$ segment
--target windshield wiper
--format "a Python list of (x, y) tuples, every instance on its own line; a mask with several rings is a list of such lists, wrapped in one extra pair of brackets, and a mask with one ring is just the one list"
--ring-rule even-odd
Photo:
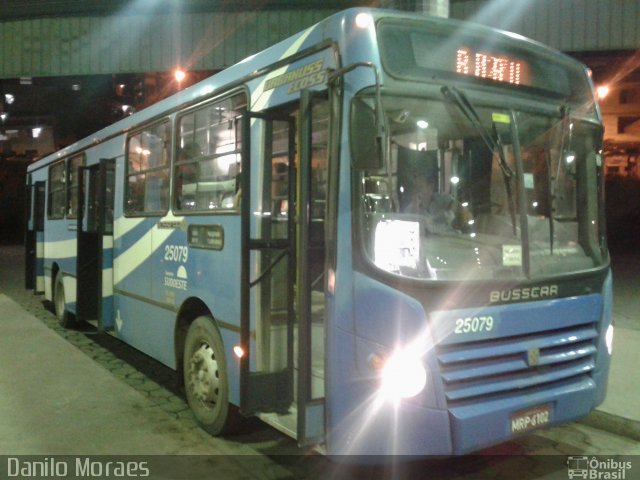
[(483, 125), (476, 110), (463, 92), (455, 87), (443, 86), (440, 91), (446, 99), (457, 107), (470, 122), (482, 139), (490, 151), (498, 153), (498, 163), (503, 175), (506, 190), (509, 201), (509, 209), (514, 236), (518, 235), (517, 234), (515, 212), (516, 208), (512, 187), (512, 180), (515, 175), (513, 171), (506, 161), (502, 139), (493, 123), (493, 135), (491, 135)]
[(555, 209), (557, 183), (560, 176), (560, 171), (562, 166), (565, 147), (565, 141), (567, 126), (569, 123), (569, 147), (571, 144), (571, 120), (570, 107), (564, 106), (560, 107), (561, 123), (559, 145), (556, 171), (552, 172), (551, 156), (550, 147), (548, 148), (545, 156), (547, 160), (548, 179), (549, 185), (548, 191), (549, 215), (549, 242), (551, 255), (553, 255), (554, 245), (554, 223), (555, 217), (554, 213)]

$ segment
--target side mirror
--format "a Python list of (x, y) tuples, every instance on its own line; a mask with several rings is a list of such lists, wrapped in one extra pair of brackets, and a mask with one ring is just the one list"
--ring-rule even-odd
[(328, 83), (331, 84), (353, 70), (361, 67), (371, 69), (375, 79), (375, 106), (371, 107), (363, 99), (355, 99), (352, 106), (350, 135), (352, 150), (352, 166), (357, 169), (380, 169), (385, 165), (386, 145), (386, 133), (384, 123), (379, 72), (376, 66), (371, 62), (357, 62), (330, 73), (328, 77)]

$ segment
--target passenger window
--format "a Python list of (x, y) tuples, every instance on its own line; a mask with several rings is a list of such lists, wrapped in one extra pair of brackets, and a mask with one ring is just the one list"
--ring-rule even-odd
[(137, 215), (160, 214), (167, 212), (169, 202), (169, 161), (170, 127), (168, 121), (147, 128), (130, 136), (127, 143), (127, 190), (125, 212), (128, 216)]
[(80, 178), (78, 168), (84, 165), (85, 161), (84, 153), (70, 158), (68, 161), (68, 166), (67, 177), (69, 180), (67, 183), (67, 218), (76, 218), (78, 210), (78, 190)]
[(66, 191), (65, 187), (66, 183), (66, 171), (64, 162), (62, 161), (51, 166), (49, 170), (48, 193), (48, 219), (60, 219), (64, 218), (66, 206)]
[(246, 105), (246, 95), (240, 94), (202, 107), (181, 117), (178, 126), (179, 131), (178, 148), (174, 173), (175, 183), (175, 208), (179, 211), (192, 211), (196, 212), (239, 209), (239, 196), (241, 163), (242, 113)]

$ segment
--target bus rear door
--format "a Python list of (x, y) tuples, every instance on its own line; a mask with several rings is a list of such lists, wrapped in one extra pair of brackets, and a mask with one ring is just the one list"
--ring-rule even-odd
[(86, 167), (79, 167), (81, 172), (78, 193), (77, 254), (77, 290), (76, 317), (81, 320), (98, 320), (98, 329), (107, 331), (113, 327), (111, 309), (108, 302), (112, 297), (113, 281), (102, 272), (112, 272), (113, 254), (113, 219), (115, 176), (115, 159), (102, 159), (100, 163)]
[(27, 214), (25, 244), (25, 289), (34, 289), (34, 293), (44, 293), (44, 224), (45, 202), (45, 181), (36, 181), (27, 185), (27, 190), (26, 194), (27, 202)]

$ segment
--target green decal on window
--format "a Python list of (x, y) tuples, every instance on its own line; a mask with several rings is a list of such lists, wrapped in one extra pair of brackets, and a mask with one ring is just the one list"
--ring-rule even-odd
[(500, 123), (509, 124), (510, 122), (510, 116), (506, 114), (498, 113), (493, 112), (495, 113), (492, 113), (492, 121), (495, 123)]

